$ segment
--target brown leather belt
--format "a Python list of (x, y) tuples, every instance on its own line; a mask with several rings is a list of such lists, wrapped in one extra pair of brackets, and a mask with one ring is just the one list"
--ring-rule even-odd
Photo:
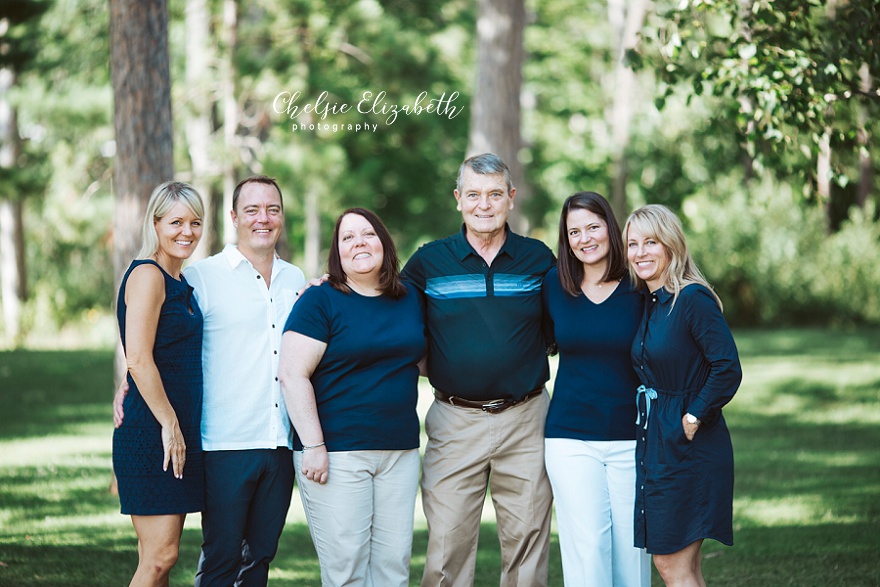
[(525, 397), (519, 400), (507, 399), (502, 399), (475, 401), (466, 399), (459, 397), (450, 395), (438, 389), (434, 388), (433, 392), (435, 397), (438, 401), (459, 407), (464, 407), (483, 410), (488, 413), (495, 414), (502, 412), (510, 408), (524, 403), (531, 399), (540, 395), (544, 390), (543, 386), (529, 392)]

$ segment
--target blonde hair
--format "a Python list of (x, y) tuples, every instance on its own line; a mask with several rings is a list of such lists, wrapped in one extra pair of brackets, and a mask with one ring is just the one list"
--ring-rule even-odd
[[(723, 304), (693, 260), (687, 248), (685, 236), (679, 218), (666, 206), (651, 203), (636, 210), (627, 219), (624, 230), (624, 241), (627, 242), (631, 226), (643, 235), (659, 242), (665, 249), (670, 260), (662, 277), (665, 288), (673, 293), (673, 309), (682, 288), (690, 284), (700, 284), (707, 288), (715, 298), (719, 306), (723, 311)], [(644, 285), (642, 281), (635, 273), (630, 262), (629, 267), (630, 277), (636, 286)]]
[(200, 219), (204, 216), (204, 208), (202, 199), (196, 190), (187, 183), (175, 181), (168, 181), (157, 186), (150, 196), (144, 218), (142, 232), (142, 247), (135, 258), (142, 259), (148, 258), (157, 252), (159, 246), (155, 225), (176, 203), (181, 203), (195, 216)]

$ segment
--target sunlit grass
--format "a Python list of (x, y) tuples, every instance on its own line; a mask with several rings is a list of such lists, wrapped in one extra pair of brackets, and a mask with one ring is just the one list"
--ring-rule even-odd
[[(703, 569), (711, 586), (879, 586), (880, 574), (877, 551), (880, 546), (880, 331), (787, 330), (736, 333), (745, 372), (742, 388), (725, 411), (735, 447), (736, 473), (734, 516), (736, 545), (730, 549), (707, 541)], [(137, 560), (135, 536), (128, 518), (118, 513), (118, 500), (107, 491), (111, 476), (111, 441), (112, 353), (100, 351), (0, 352), (0, 586), (53, 587), (117, 586), (127, 584)], [(320, 586), (318, 563), (296, 494), (269, 581), (272, 586)], [(491, 508), (487, 507), (481, 532), (475, 585), (497, 585), (501, 560)], [(198, 514), (187, 517), (179, 562), (170, 580), (173, 587), (192, 585), (201, 541)], [(412, 585), (419, 584), (427, 541), (424, 520), (418, 510), (412, 560)], [(551, 561), (551, 586), (563, 584), (555, 535)], [(430, 402), (430, 391), (423, 385), (419, 410), (423, 414)]]

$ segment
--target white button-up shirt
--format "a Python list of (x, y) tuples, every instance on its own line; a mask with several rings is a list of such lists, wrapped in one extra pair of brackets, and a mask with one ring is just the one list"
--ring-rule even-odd
[(291, 426), (278, 377), (279, 358), (283, 329), (298, 292), (305, 284), (305, 277), (299, 268), (279, 259), (274, 260), (269, 288), (259, 273), (234, 245), (227, 245), (222, 252), (194, 264), (183, 272), (193, 289), (204, 318), (202, 363), (204, 387), (201, 432), (203, 449), (207, 451), (257, 449), (292, 448)]

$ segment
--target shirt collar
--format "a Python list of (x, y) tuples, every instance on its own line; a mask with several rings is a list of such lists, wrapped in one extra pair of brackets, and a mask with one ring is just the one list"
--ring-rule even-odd
[[(221, 254), (223, 255), (229, 264), (231, 269), (236, 269), (242, 262), (252, 266), (252, 264), (239, 250), (236, 244), (227, 244), (224, 248)], [(276, 253), (276, 255), (273, 260), (272, 273), (272, 280), (282, 270), (284, 269), (284, 264), (276, 262), (279, 258)]]
[(249, 263), (242, 253), (238, 249), (237, 245), (232, 244), (228, 244), (223, 248), (222, 254), (229, 264), (232, 269), (237, 268), (242, 262)]
[[(463, 223), (460, 230), (453, 240), (453, 247), (456, 257), (460, 260), (464, 260), (467, 256), (472, 254), (478, 256), (478, 254), (467, 240), (466, 235), (466, 225)], [(505, 254), (511, 257), (515, 256), (516, 247), (515, 243), (517, 235), (510, 230), (509, 224), (505, 223), (505, 228), (506, 238), (496, 257)]]
[(662, 304), (667, 302), (673, 298), (673, 294), (665, 287), (660, 288), (654, 292), (650, 291), (646, 285), (642, 291), (643, 295), (647, 298), (651, 298), (656, 296), (657, 300)]

